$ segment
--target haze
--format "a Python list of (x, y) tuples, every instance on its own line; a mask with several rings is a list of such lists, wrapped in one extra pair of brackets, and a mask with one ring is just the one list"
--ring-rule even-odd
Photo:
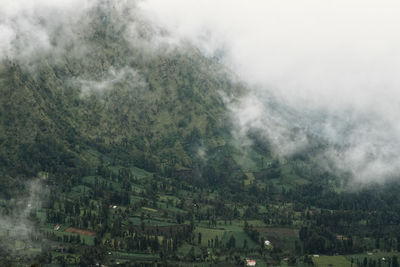
[[(251, 92), (242, 99), (231, 99), (227, 101), (236, 125), (233, 134), (240, 139), (246, 139), (248, 130), (258, 129), (272, 145), (276, 153), (283, 157), (307, 149), (312, 143), (310, 135), (324, 139), (329, 146), (323, 152), (316, 156), (315, 161), (333, 171), (350, 172), (355, 181), (368, 182), (397, 178), (400, 164), (400, 126), (397, 119), (400, 112), (400, 35), (400, 4), (395, 1), (299, 1), (189, 0), (144, 0), (132, 2), (122, 0), (113, 6), (125, 15), (119, 18), (121, 24), (128, 24), (123, 33), (136, 45), (137, 39), (130, 29), (136, 29), (142, 25), (135, 22), (137, 16), (153, 23), (159, 31), (153, 31), (155, 36), (142, 46), (153, 46), (152, 50), (165, 50), (165, 46), (157, 44), (168, 42), (175, 46), (188, 41), (196, 45), (205, 55), (216, 58), (231, 69), (250, 86)], [(91, 48), (86, 48), (81, 29), (90, 22), (85, 20), (88, 10), (99, 1), (94, 0), (78, 1), (35, 1), (17, 0), (10, 3), (4, 0), (0, 12), (0, 59), (11, 59), (23, 61), (23, 66), (34, 66), (43, 54), (47, 53), (54, 60), (66, 50), (79, 57)], [(125, 8), (137, 5), (139, 9), (134, 11)], [(293, 128), (300, 129), (293, 139)]]
[[(397, 119), (400, 111), (400, 37), (398, 33), (400, 29), (400, 4), (395, 1), (214, 1), (175, 0), (171, 1), (149, 0), (140, 2), (140, 6), (156, 23), (165, 27), (177, 38), (190, 40), (210, 56), (223, 56), (221, 60), (231, 68), (254, 89), (252, 94), (238, 104), (232, 106), (233, 115), (238, 123), (237, 133), (242, 134), (253, 127), (263, 130), (267, 138), (275, 144), (277, 152), (285, 155), (305, 146), (308, 142), (306, 134), (310, 132), (321, 136), (333, 145), (318, 157), (333, 162), (336, 169), (351, 172), (356, 181), (369, 182), (396, 178), (400, 164), (400, 126)], [(291, 110), (296, 116), (282, 116), (268, 104), (272, 98), (280, 104)], [(287, 132), (295, 125), (303, 128), (295, 142), (287, 137)], [(260, 108), (246, 107), (247, 103)]]

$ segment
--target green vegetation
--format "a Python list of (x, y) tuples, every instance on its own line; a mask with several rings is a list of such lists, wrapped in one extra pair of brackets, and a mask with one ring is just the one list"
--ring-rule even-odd
[(347, 260), (344, 256), (321, 256), (313, 259), (314, 262), (316, 266), (326, 267), (331, 266), (338, 266), (349, 267), (351, 266), (351, 262)]
[(0, 65), (0, 266), (24, 266), (36, 263), (46, 266), (93, 266), (97, 264), (133, 266), (244, 266), (249, 259), (257, 260), (257, 266), (370, 266), (397, 267), (400, 253), (400, 184), (396, 181), (352, 191), (346, 190), (347, 175), (337, 177), (314, 165), (311, 158), (325, 144), (318, 139), (309, 150), (284, 158), (278, 157), (256, 132), (247, 135), (252, 144), (244, 151), (231, 134), (233, 128), (225, 102), (246, 93), (245, 87), (213, 58), (207, 58), (189, 44), (169, 48), (168, 52), (148, 51), (140, 44), (151, 38), (151, 31), (143, 33), (136, 45), (131, 43), (118, 33), (120, 19), (108, 8), (99, 7), (91, 13), (93, 23), (82, 31), (90, 51), (83, 57), (74, 57), (67, 52), (57, 61), (44, 56), (31, 71), (20, 62), (4, 61)]

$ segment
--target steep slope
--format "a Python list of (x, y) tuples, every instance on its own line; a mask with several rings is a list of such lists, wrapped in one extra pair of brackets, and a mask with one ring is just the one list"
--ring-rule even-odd
[(153, 40), (151, 31), (147, 32), (133, 44), (123, 36), (123, 22), (119, 21), (112, 9), (99, 9), (92, 12), (92, 23), (81, 30), (86, 39), (82, 45), (89, 48), (84, 57), (77, 57), (72, 50), (66, 50), (60, 55), (52, 52), (39, 58), (34, 67), (28, 68), (20, 60), (3, 62), (0, 68), (0, 91), (1, 97), (0, 118), (0, 160), (3, 173), (13, 176), (22, 175), (32, 177), (43, 171), (62, 177), (84, 172), (88, 168), (95, 168), (102, 163), (90, 154), (97, 150), (109, 154), (112, 160), (135, 164), (140, 167), (168, 175), (184, 170), (189, 171), (201, 168), (205, 153), (210, 152), (227, 143), (221, 136), (228, 136), (227, 114), (222, 95), (239, 94), (243, 89), (242, 85), (232, 82), (231, 74), (212, 59), (206, 58), (196, 49), (189, 44), (172, 45), (161, 42), (158, 48), (147, 48), (143, 46)]

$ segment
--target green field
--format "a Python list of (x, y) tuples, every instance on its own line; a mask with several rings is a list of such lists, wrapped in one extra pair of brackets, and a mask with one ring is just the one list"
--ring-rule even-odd
[(351, 262), (344, 256), (320, 256), (318, 257), (313, 257), (313, 261), (317, 267), (351, 267)]
[[(170, 222), (164, 220), (148, 219), (145, 218), (143, 221), (143, 223), (147, 226), (169, 226), (176, 225), (176, 223)], [(130, 217), (130, 221), (135, 225), (141, 225), (141, 221), (140, 217)]]
[(219, 229), (215, 229), (203, 227), (197, 227), (195, 230), (195, 238), (197, 242), (198, 234), (200, 231), (202, 236), (201, 242), (201, 246), (203, 246), (207, 247), (208, 245), (208, 240), (212, 241), (211, 240), (211, 239), (215, 240), (215, 239), (218, 235), (218, 239), (221, 241), (226, 232), (226, 230)]

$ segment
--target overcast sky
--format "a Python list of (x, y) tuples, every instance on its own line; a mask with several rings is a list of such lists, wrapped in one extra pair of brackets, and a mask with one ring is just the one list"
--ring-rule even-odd
[(367, 101), (376, 101), (376, 95), (392, 100), (389, 96), (380, 94), (383, 90), (391, 94), (398, 94), (400, 62), (400, 1), (277, 1), (255, 0), (251, 1), (237, 0), (168, 0), (148, 0), (141, 2), (141, 7), (162, 25), (181, 37), (188, 38), (198, 44), (209, 54), (220, 48), (228, 49), (230, 62), (239, 73), (250, 82), (267, 84), (287, 93), (296, 93), (297, 97), (311, 98), (317, 97), (316, 101), (321, 101), (320, 97), (328, 99), (331, 104), (342, 104), (349, 101), (357, 105), (363, 105)]

